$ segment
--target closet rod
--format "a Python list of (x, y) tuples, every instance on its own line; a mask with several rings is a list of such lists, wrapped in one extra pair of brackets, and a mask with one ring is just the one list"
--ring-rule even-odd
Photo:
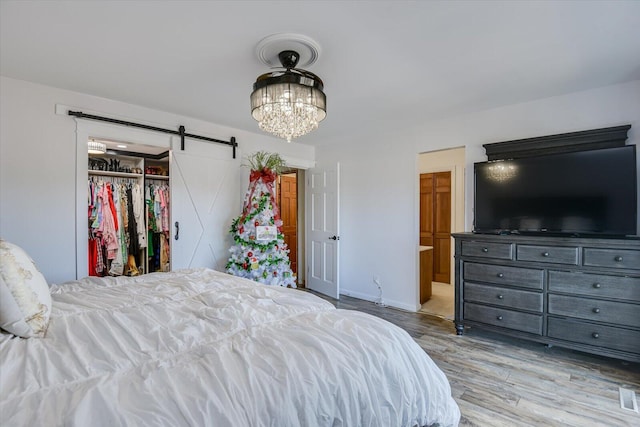
[(236, 148), (238, 145), (234, 136), (230, 141), (225, 141), (193, 134), (185, 133), (185, 126), (180, 125), (178, 131), (127, 121), (120, 120), (96, 115), (86, 114), (80, 111), (68, 111), (68, 115), (86, 119), (101, 121), (128, 126), (177, 135), (181, 136), (181, 150), (184, 151), (185, 137), (223, 144), (232, 146), (233, 154), (233, 158), (236, 159)]

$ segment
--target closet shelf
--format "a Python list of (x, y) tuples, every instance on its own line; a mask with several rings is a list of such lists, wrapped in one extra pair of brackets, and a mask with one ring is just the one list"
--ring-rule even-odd
[(92, 170), (88, 170), (88, 174), (91, 176), (98, 176), (121, 177), (125, 177), (138, 178), (144, 176), (141, 174), (132, 173), (118, 172), (110, 171)]

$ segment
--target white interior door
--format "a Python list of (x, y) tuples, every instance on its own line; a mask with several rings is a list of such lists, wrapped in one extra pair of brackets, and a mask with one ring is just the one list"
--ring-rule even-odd
[(307, 171), (306, 196), (307, 203), (306, 210), (307, 272), (306, 279), (308, 288), (337, 299), (339, 298), (339, 163), (329, 165), (319, 165)]
[(228, 256), (229, 225), (231, 221), (229, 206), (237, 205), (237, 191), (233, 191), (235, 186), (228, 184), (233, 170), (237, 169), (236, 160), (232, 159), (231, 150), (227, 147), (196, 140), (187, 140), (184, 151), (180, 150), (179, 140), (173, 143), (174, 148), (171, 153), (171, 221), (172, 225), (171, 246), (171, 269), (209, 267), (223, 272)]

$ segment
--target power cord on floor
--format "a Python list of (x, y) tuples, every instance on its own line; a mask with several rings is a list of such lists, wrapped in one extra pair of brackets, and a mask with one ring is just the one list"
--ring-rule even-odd
[(381, 307), (387, 307), (387, 306), (383, 301), (382, 293), (382, 289), (379, 278), (374, 278), (374, 282), (376, 285), (379, 291), (379, 295), (377, 300), (375, 301), (375, 305)]

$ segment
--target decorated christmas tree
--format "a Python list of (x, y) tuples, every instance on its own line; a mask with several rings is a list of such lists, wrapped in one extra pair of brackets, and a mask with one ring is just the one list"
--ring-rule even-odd
[(231, 231), (235, 243), (230, 249), (231, 255), (226, 267), (227, 273), (261, 282), (268, 285), (278, 285), (296, 288), (296, 280), (290, 266), (289, 251), (284, 241), (284, 236), (281, 231), (282, 224), (275, 198), (275, 180), (284, 165), (282, 158), (277, 154), (259, 151), (248, 158), (251, 169), (249, 186), (245, 196), (242, 214), (232, 222)]

